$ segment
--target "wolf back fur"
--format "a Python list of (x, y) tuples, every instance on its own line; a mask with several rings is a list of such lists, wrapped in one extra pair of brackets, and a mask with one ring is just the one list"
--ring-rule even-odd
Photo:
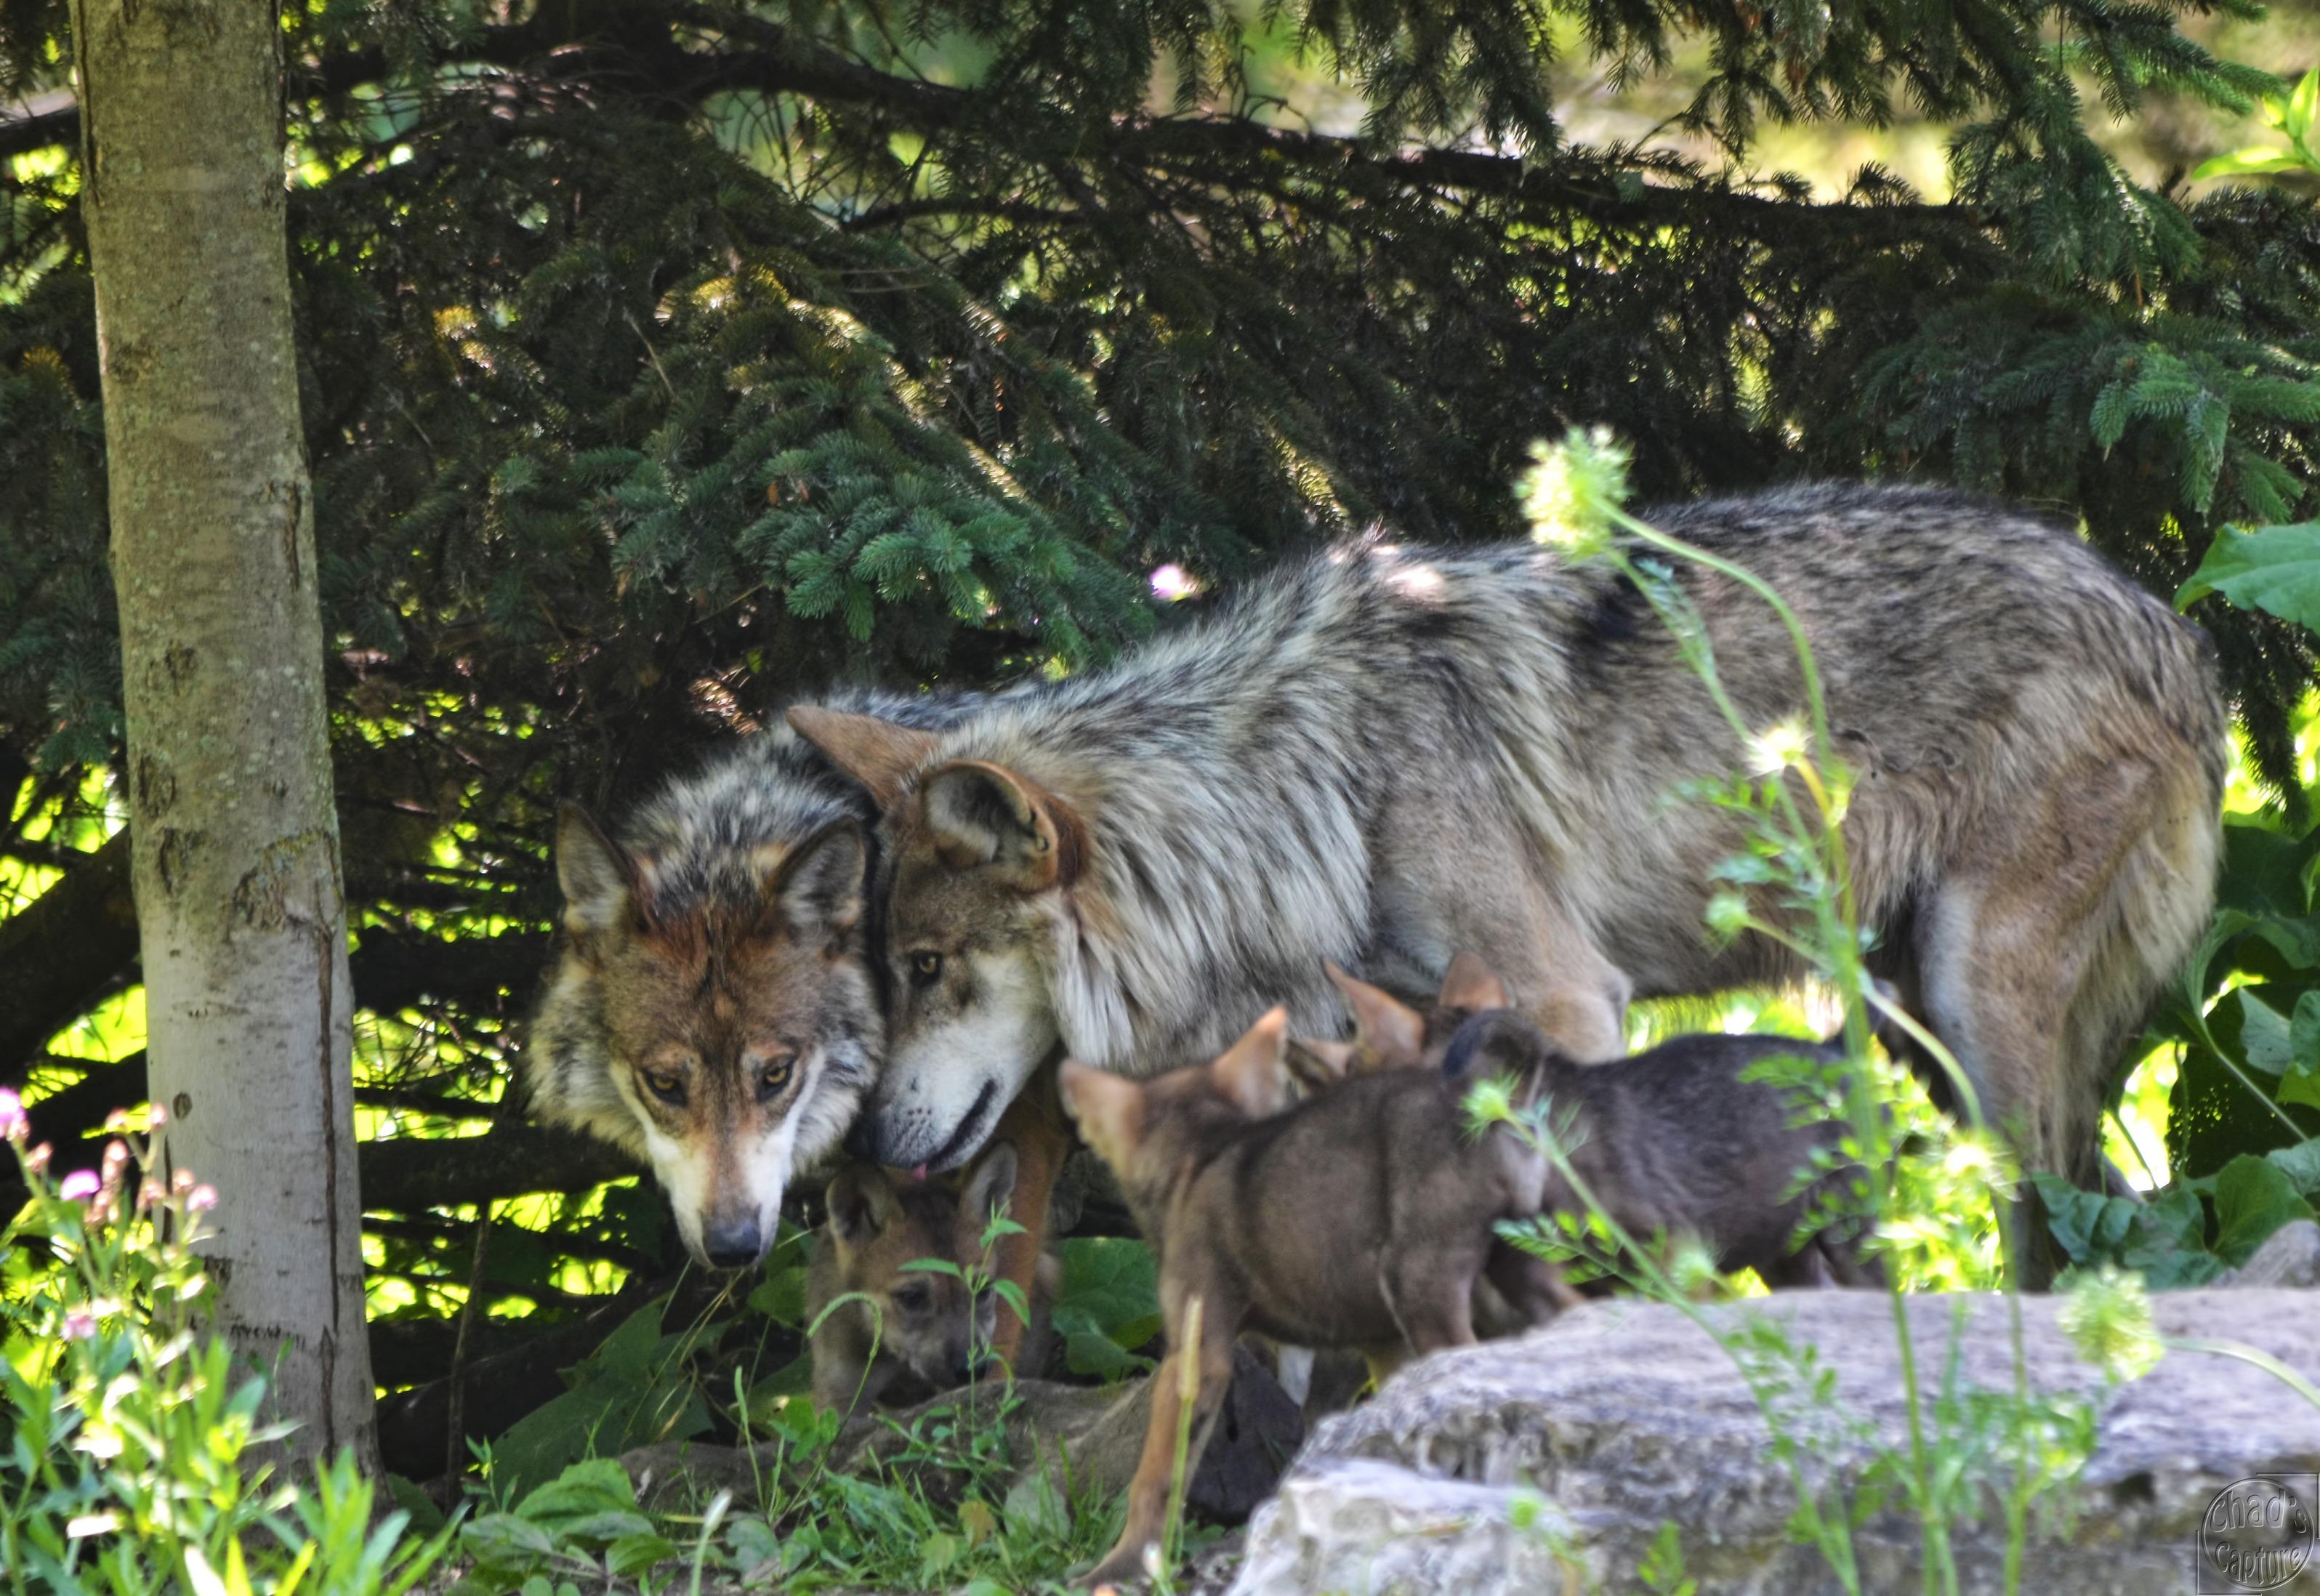
[[(1430, 992), (1456, 949), (1476, 951), (1561, 1047), (1585, 1060), (1615, 1056), (1628, 996), (1690, 993), (1798, 975), (1793, 959), (1763, 938), (1718, 948), (1701, 930), (1711, 868), (1741, 843), (1728, 812), (1669, 797), (1692, 778), (1729, 776), (1750, 761), (1642, 594), (1614, 574), (1529, 545), (1440, 551), (1375, 543), (1340, 549), (1257, 582), (1222, 612), (1157, 640), (1112, 669), (993, 698), (938, 736), (879, 746), (875, 729), (799, 716), (836, 760), (886, 794), (872, 898), (886, 911), (894, 981), (887, 1064), (876, 1086), (875, 1156), (953, 1166), (974, 1153), (1007, 1100), (1058, 1047), (1106, 1069), (1146, 1075), (1213, 1055), (1269, 1004), (1286, 1000), (1300, 1032), (1342, 1024), (1325, 958), (1406, 995)], [(2205, 638), (2062, 529), (2019, 509), (1916, 486), (1804, 486), (1656, 512), (1657, 525), (1753, 570), (1793, 605), (1817, 655), (1839, 752), (1859, 773), (1844, 826), (1858, 906), (1880, 938), (1879, 969), (1960, 1056), (1982, 1105), (2036, 1166), (2090, 1179), (2107, 1073), (2207, 921), (2217, 853), (2225, 721)], [(1753, 728), (1798, 719), (1803, 701), (1793, 649), (1771, 609), (1734, 582), (1687, 567), (1675, 573), (1713, 640), (1724, 685)]]

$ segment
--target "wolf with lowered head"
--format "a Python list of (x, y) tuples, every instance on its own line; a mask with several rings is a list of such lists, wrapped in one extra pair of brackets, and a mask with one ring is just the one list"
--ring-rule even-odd
[[(783, 725), (667, 784), (614, 839), (575, 805), (560, 813), (555, 857), (565, 901), (561, 943), (522, 1062), (533, 1104), (547, 1118), (600, 1136), (648, 1161), (670, 1200), (680, 1235), (696, 1260), (719, 1268), (754, 1265), (771, 1244), (791, 1173), (830, 1152), (853, 1120), (884, 1050), (884, 1019), (867, 952), (863, 895), (870, 814), (860, 790)], [(965, 703), (868, 694), (847, 701), (900, 721), (934, 721)]]

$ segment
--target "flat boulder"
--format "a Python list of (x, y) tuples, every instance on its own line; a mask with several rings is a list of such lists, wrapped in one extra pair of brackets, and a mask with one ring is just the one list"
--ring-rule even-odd
[[(1252, 1524), (1233, 1596), (1351, 1591), (1482, 1596), (1576, 1589), (1642, 1590), (1637, 1573), (1670, 1534), (1699, 1591), (1795, 1596), (1844, 1589), (1819, 1547), (1793, 1534), (1800, 1474), (1820, 1501), (1868, 1501), (1880, 1456), (1905, 1458), (1910, 1443), (1899, 1334), (1890, 1299), (1873, 1292), (1802, 1292), (1703, 1310), (1726, 1334), (1746, 1331), (1740, 1359), (1678, 1309), (1621, 1300), (1590, 1305), (1524, 1338), (1444, 1353), (1404, 1369), (1368, 1404), (1322, 1424)], [(2091, 1446), (2082, 1470), (2037, 1501), (2019, 1589), (2046, 1596), (2176, 1596), (2206, 1590), (2320, 1591), (2312, 1517), (2320, 1470), (2320, 1409), (2270, 1371), (2227, 1353), (2173, 1347), (2141, 1378), (2116, 1379), (2082, 1357), (2059, 1321), (2067, 1298), (2021, 1297), (2020, 1333), (2029, 1388), (2053, 1443)], [(1969, 1455), (1951, 1542), (1962, 1591), (2004, 1589), (2004, 1419), (2014, 1385), (2013, 1328), (2005, 1297), (1922, 1295), (1907, 1302), (1929, 1446)], [(2253, 1287), (2164, 1293), (2152, 1299), (2158, 1329), (2167, 1340), (2232, 1343), (2320, 1383), (2320, 1296), (2295, 1290)], [(1888, 1474), (1884, 1500), (1850, 1535), (1862, 1591), (1922, 1589), (1919, 1518), (1899, 1510), (1900, 1480)], [(1759, 1392), (1779, 1411), (1790, 1440), (1778, 1444)]]

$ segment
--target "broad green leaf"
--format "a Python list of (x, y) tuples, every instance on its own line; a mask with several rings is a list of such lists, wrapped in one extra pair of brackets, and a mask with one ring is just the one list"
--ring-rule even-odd
[(1065, 1274), (1054, 1308), (1059, 1326), (1076, 1314), (1086, 1328), (1108, 1336), (1158, 1311), (1154, 1261), (1150, 1250), (1143, 1243), (1125, 1238), (1084, 1238), (1065, 1242), (1061, 1249)]
[(2288, 1147), (2274, 1149), (2266, 1155), (2267, 1159), (2286, 1174), (2298, 1192), (2309, 1197), (2320, 1189), (2320, 1138), (2315, 1138)]
[(2305, 142), (2314, 125), (2315, 114), (2320, 114), (2320, 68), (2306, 73), (2299, 81), (2287, 100), (2281, 123), (2282, 131), (2299, 144)]
[(2306, 164), (2290, 150), (2257, 145), (2210, 159), (2195, 168), (2191, 175), (2193, 180), (2252, 175), (2267, 175), (2306, 169)]
[(2230, 1265), (2238, 1266), (2281, 1225), (2292, 1220), (2314, 1218), (2314, 1210), (2298, 1192), (2288, 1173), (2270, 1159), (2242, 1155), (2232, 1159), (2216, 1175), (2215, 1186), (2218, 1234), (2214, 1251)]
[(2262, 610), (2306, 628), (2320, 630), (2320, 521), (2243, 530), (2227, 527), (2219, 531), (2199, 567), (2178, 593), (2176, 602), (2180, 609), (2211, 593), (2219, 594), (2237, 607)]

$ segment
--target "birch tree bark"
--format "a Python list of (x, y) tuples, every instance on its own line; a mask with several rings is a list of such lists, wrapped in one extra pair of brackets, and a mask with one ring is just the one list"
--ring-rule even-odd
[(306, 1456), (353, 1446), (367, 1466), (376, 1461), (352, 1118), (349, 975), (325, 709), (311, 496), (300, 423), (286, 255), (279, 14), (271, 0), (72, 0), (82, 110), (84, 204), (95, 287), (108, 457), (111, 557), (122, 643), (134, 889), (147, 996), (152, 1101), (169, 1109), (168, 1157), (219, 1189), (213, 1261), (218, 1323), (241, 1350), (274, 1365), (274, 1405), (302, 1424), (289, 1448)]

